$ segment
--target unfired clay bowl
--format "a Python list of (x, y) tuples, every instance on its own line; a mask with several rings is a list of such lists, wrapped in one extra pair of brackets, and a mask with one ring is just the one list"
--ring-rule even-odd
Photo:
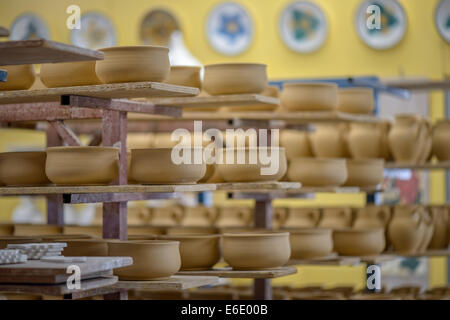
[(165, 82), (171, 84), (191, 87), (195, 87), (201, 89), (201, 84), (200, 73), (201, 67), (197, 66), (171, 66), (169, 75)]
[(318, 258), (330, 255), (333, 249), (332, 231), (331, 229), (311, 228), (304, 228), (300, 229), (288, 229), (290, 235), (291, 255), (291, 259), (311, 259)]
[(191, 164), (182, 163), (177, 164), (172, 161), (172, 148), (154, 148), (150, 149), (132, 149), (130, 178), (138, 183), (149, 184), (192, 184), (202, 179), (206, 172), (206, 161), (199, 164), (194, 164), (194, 153), (198, 151), (202, 153), (201, 148), (188, 148), (183, 151), (190, 155)]
[(162, 280), (167, 279), (179, 270), (181, 265), (181, 261), (178, 241), (158, 240), (150, 240), (146, 241), (112, 241), (108, 242), (108, 256), (129, 256), (133, 258), (133, 265), (113, 270), (114, 274), (118, 276), (120, 280)]
[(35, 80), (35, 73), (33, 65), (18, 65), (0, 66), (0, 69), (8, 72), (7, 77), (7, 82), (0, 82), (0, 91), (7, 90), (26, 90), (30, 88), (33, 84)]
[(58, 185), (107, 185), (116, 179), (118, 175), (118, 171), (119, 149), (112, 147), (51, 147), (47, 149), (46, 173), (48, 178), (54, 183)]
[(336, 109), (338, 102), (338, 88), (336, 84), (330, 83), (319, 83), (287, 83), (283, 85), (283, 89), (280, 96), (281, 102), (281, 109), (285, 111), (328, 111)]
[(373, 89), (369, 88), (344, 88), (339, 90), (337, 110), (343, 112), (361, 114), (370, 114), (374, 111), (375, 103)]
[(146, 46), (131, 46), (113, 47), (98, 49), (104, 53), (104, 60), (98, 60), (96, 63), (96, 71), (97, 75), (103, 83), (138, 82), (152, 81), (159, 82), (164, 81), (168, 76), (170, 69), (170, 64), (168, 55), (169, 49), (165, 47), (155, 46)]
[(346, 159), (334, 158), (298, 158), (291, 160), (288, 171), (288, 177), (290, 181), (301, 182), (303, 186), (319, 187), (332, 186), (341, 186), (347, 179)]
[(46, 153), (37, 151), (35, 152), (10, 152), (0, 153), (0, 182), (5, 185), (10, 186), (33, 186), (50, 184), (50, 182), (45, 173)]
[(82, 61), (80, 62), (54, 63), (42, 64), (40, 71), (40, 78), (44, 85), (49, 88), (58, 87), (78, 86), (87, 85), (96, 85), (102, 83), (97, 76), (95, 71), (96, 61)]
[(333, 231), (334, 250), (341, 255), (348, 256), (364, 256), (380, 254), (384, 250), (386, 245), (385, 232), (383, 228), (364, 229), (337, 229)]
[(255, 93), (259, 93), (263, 91), (267, 85), (266, 64), (248, 63), (224, 63), (222, 64), (218, 64), (206, 65), (204, 71), (204, 76), (203, 87), (206, 92), (212, 95), (232, 94)]
[(313, 156), (312, 152), (312, 148), (308, 137), (308, 133), (303, 131), (287, 129), (283, 129), (285, 130), (280, 131), (280, 145), (285, 148), (286, 152), (286, 156), (289, 161), (296, 158), (311, 157)]
[(384, 159), (347, 159), (346, 161), (348, 177), (344, 185), (347, 186), (351, 186), (371, 188), (375, 188), (378, 184), (382, 183), (384, 175)]
[(291, 252), (289, 240), (289, 233), (285, 232), (275, 233), (277, 232), (256, 232), (254, 233), (227, 233), (223, 234), (222, 242), (223, 256), (225, 261), (235, 270), (254, 270), (278, 268), (286, 264), (290, 258)]
[(219, 261), (221, 256), (220, 251), (220, 235), (197, 235), (193, 234), (185, 235), (179, 234), (181, 235), (172, 235), (160, 236), (160, 239), (180, 241), (181, 270), (205, 270), (210, 269)]

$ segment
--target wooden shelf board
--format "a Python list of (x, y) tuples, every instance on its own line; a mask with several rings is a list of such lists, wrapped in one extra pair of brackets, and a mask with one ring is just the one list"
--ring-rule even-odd
[(45, 63), (51, 63), (75, 61), (100, 60), (104, 58), (104, 54), (102, 52), (48, 40), (41, 39), (37, 40), (10, 41), (0, 42), (0, 65), (38, 64)]
[(218, 277), (212, 276), (195, 276), (175, 275), (166, 280), (137, 281), (120, 281), (115, 284), (112, 288), (119, 289), (124, 289), (129, 290), (133, 289), (146, 290), (160, 290), (164, 289), (177, 290), (183, 290), (205, 286), (210, 285), (216, 285), (220, 283)]
[(311, 259), (292, 259), (287, 263), (290, 265), (326, 265), (347, 266), (353, 266), (361, 264), (361, 259), (358, 257), (340, 257), (335, 253), (328, 256), (319, 258)]
[(7, 28), (0, 26), (0, 37), (8, 37), (10, 34), (9, 30)]
[(450, 90), (450, 80), (446, 79), (447, 80), (438, 80), (416, 79), (406, 79), (403, 82), (402, 80), (384, 81), (383, 84), (385, 85), (404, 89), (411, 90)]
[(51, 88), (32, 90), (24, 90), (4, 91), (0, 92), (0, 104), (13, 104), (26, 103), (49, 102), (59, 102), (62, 95), (71, 95), (95, 97), (100, 98), (113, 99), (162, 96), (192, 96), (197, 95), (199, 91), (197, 88), (173, 85), (164, 83), (152, 82), (132, 82), (128, 83), (119, 83), (69, 87)]
[(438, 250), (427, 250), (426, 252), (414, 253), (409, 253), (387, 252), (383, 253), (379, 255), (369, 256), (360, 256), (361, 261), (366, 263), (373, 264), (377, 264), (402, 258), (415, 257), (419, 258), (420, 257), (450, 257), (450, 249), (440, 249)]
[(227, 191), (229, 192), (242, 191), (265, 193), (277, 190), (299, 189), (301, 186), (301, 184), (297, 182), (244, 182), (240, 183), (216, 183), (216, 191)]
[(230, 267), (224, 268), (217, 268), (212, 270), (198, 271), (180, 271), (176, 274), (180, 275), (203, 276), (213, 276), (221, 278), (238, 278), (261, 279), (278, 278), (297, 273), (297, 269), (295, 267), (285, 266), (275, 269), (257, 270), (251, 271), (253, 270), (246, 271), (234, 270)]
[(385, 169), (401, 169), (422, 170), (439, 170), (441, 169), (446, 170), (450, 169), (450, 161), (446, 161), (444, 162), (429, 163), (421, 164), (402, 164), (391, 162), (386, 163), (385, 165)]

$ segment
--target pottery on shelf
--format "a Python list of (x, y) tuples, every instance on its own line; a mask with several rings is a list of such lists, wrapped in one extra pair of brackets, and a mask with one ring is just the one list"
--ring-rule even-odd
[(0, 226), (0, 237), (5, 236), (12, 236), (14, 233), (14, 224), (5, 223), (1, 223)]
[(288, 232), (257, 232), (253, 233), (225, 233), (222, 237), (222, 247), (224, 260), (235, 270), (254, 270), (278, 268), (286, 264), (290, 257), (291, 251)]
[(203, 89), (208, 93), (212, 95), (234, 94), (255, 93), (260, 93), (267, 87), (267, 77), (266, 70), (267, 66), (265, 64), (251, 63), (223, 63), (221, 64), (216, 64), (206, 65), (204, 68), (204, 72)]
[(316, 208), (294, 208), (290, 207), (292, 208), (288, 208), (286, 217), (282, 225), (285, 228), (311, 228), (316, 227), (319, 221), (320, 217), (320, 210)]
[(327, 158), (348, 158), (350, 155), (347, 144), (347, 139), (349, 126), (345, 123), (328, 123), (326, 124), (319, 124), (315, 126), (315, 131), (308, 133), (313, 155), (316, 157)]
[(201, 81), (200, 76), (201, 66), (171, 66), (169, 74), (167, 78), (164, 82), (171, 84), (191, 87), (195, 87), (201, 89)]
[[(132, 149), (130, 177), (133, 181), (145, 184), (193, 184), (202, 179), (206, 172), (206, 163), (203, 159), (203, 152), (202, 148), (191, 148), (187, 147), (178, 150), (174, 148), (161, 148), (139, 149)], [(196, 164), (197, 153), (199, 156), (200, 162)], [(174, 152), (176, 160), (172, 157), (172, 152)], [(188, 163), (183, 163), (185, 158)], [(179, 159), (180, 163), (176, 163)]]
[(150, 224), (154, 226), (172, 226), (179, 225), (182, 220), (184, 213), (183, 208), (177, 205), (168, 206), (160, 207), (153, 208), (150, 220)]
[(108, 240), (98, 239), (67, 239), (63, 241), (68, 244), (66, 248), (64, 248), (63, 255), (66, 256), (108, 256)]
[(199, 227), (193, 226), (171, 226), (173, 227), (168, 227), (166, 230), (166, 235), (211, 235), (218, 234), (218, 230), (216, 227), (210, 226), (203, 226), (205, 227), (197, 226)]
[[(131, 238), (131, 236), (140, 236), (140, 237), (144, 236), (149, 237), (153, 240), (155, 236), (160, 235), (165, 233), (166, 227), (164, 226), (158, 226), (151, 224), (153, 225), (146, 225), (128, 226), (128, 234)], [(129, 238), (129, 241), (133, 239)]]
[(108, 256), (131, 256), (134, 263), (130, 266), (114, 269), (114, 274), (118, 276), (120, 280), (160, 280), (167, 279), (179, 270), (181, 266), (181, 261), (178, 241), (158, 240), (144, 240), (140, 241), (112, 241), (108, 242)]
[(344, 88), (338, 90), (338, 103), (337, 110), (343, 112), (359, 114), (370, 114), (374, 111), (375, 105), (375, 101), (374, 96), (373, 89), (369, 88)]
[(49, 88), (58, 87), (64, 87), (88, 85), (96, 85), (102, 83), (97, 76), (95, 69), (96, 65), (96, 61), (82, 61), (78, 62), (54, 63), (41, 64), (40, 78), (44, 85)]
[(54, 225), (22, 224), (16, 224), (14, 230), (14, 235), (17, 236), (29, 236), (52, 235), (58, 235), (62, 234), (63, 228), (59, 226)]
[(388, 233), (389, 241), (397, 252), (402, 253), (416, 253), (422, 242), (425, 232), (426, 227), (421, 220), (423, 219), (422, 212), (423, 208), (415, 205), (397, 205), (394, 209), (393, 216), (388, 227)]
[(431, 121), (427, 118), (423, 118), (423, 121), (425, 125), (426, 130), (425, 128), (423, 135), (423, 140), (417, 161), (417, 163), (422, 164), (430, 161), (432, 156), (432, 125)]
[[(242, 112), (251, 111), (249, 112), (258, 111), (272, 111), (278, 108), (279, 105), (256, 103), (257, 104), (236, 105), (228, 106), (224, 106), (219, 109), (219, 112)], [(269, 97), (278, 98), (279, 96), (279, 91), (278, 86), (267, 86), (263, 91), (258, 94), (260, 95)]]
[(347, 173), (348, 176), (344, 186), (350, 186), (366, 188), (376, 188), (377, 185), (383, 182), (384, 174), (384, 159), (346, 159)]
[(280, 96), (281, 104), (281, 110), (286, 111), (331, 111), (336, 109), (338, 104), (338, 86), (333, 83), (322, 83), (319, 82), (315, 83), (287, 83), (283, 84), (283, 89)]
[(279, 207), (275, 207), (273, 208), (272, 223), (272, 229), (276, 230), (280, 228), (284, 223), (287, 215), (288, 209), (289, 208)]
[(170, 70), (170, 65), (168, 53), (169, 49), (165, 47), (145, 45), (139, 46), (125, 46), (104, 48), (98, 50), (104, 53), (104, 60), (100, 60), (96, 61), (96, 73), (100, 80), (104, 83), (137, 82), (143, 82), (147, 81), (162, 82), (167, 78)]
[(119, 149), (112, 147), (81, 147), (71, 146), (69, 147), (53, 147), (47, 148), (47, 159), (45, 169), (46, 174), (50, 181), (58, 185), (106, 185), (114, 181), (118, 176), (118, 171)]
[(430, 212), (433, 217), (434, 227), (433, 235), (428, 247), (428, 248), (433, 249), (442, 249), (447, 247), (449, 239), (448, 229), (449, 219), (445, 206), (430, 206), (429, 208)]
[(153, 145), (155, 138), (155, 134), (150, 132), (140, 133), (134, 133), (132, 132), (127, 134), (127, 147), (130, 151), (131, 149), (144, 148), (149, 148), (153, 147)]
[(356, 229), (379, 228), (383, 228), (387, 227), (387, 225), (391, 217), (391, 211), (389, 206), (372, 205), (368, 205), (368, 206), (361, 208), (356, 211), (356, 217), (353, 223), (353, 228)]
[(341, 255), (348, 256), (364, 256), (380, 254), (384, 250), (386, 245), (385, 232), (383, 228), (378, 228), (356, 229), (344, 228), (346, 229), (337, 229), (333, 231), (334, 250)]
[(289, 161), (296, 158), (311, 157), (313, 156), (312, 152), (312, 148), (309, 140), (308, 133), (304, 131), (285, 129), (280, 131), (280, 146), (285, 148), (286, 152), (286, 156)]
[(74, 225), (72, 226), (68, 225), (63, 227), (63, 234), (66, 235), (90, 235), (96, 238), (101, 238), (103, 233), (102, 226), (78, 226)]
[(381, 158), (388, 160), (390, 155), (388, 141), (388, 137), (390, 126), (390, 122), (383, 122), (379, 123), (351, 123), (347, 137), (347, 142), (348, 150), (352, 157), (356, 159)]
[(291, 161), (288, 170), (288, 177), (290, 181), (301, 182), (303, 187), (334, 187), (342, 185), (347, 179), (346, 159), (318, 158), (298, 158)]
[(421, 242), (417, 250), (417, 252), (425, 252), (429, 245), (432, 239), (434, 231), (434, 214), (433, 217), (427, 208), (423, 208), (421, 212), (422, 216), (421, 223), (423, 226), (424, 230)]
[(8, 72), (7, 77), (7, 82), (0, 82), (0, 91), (9, 90), (26, 90), (30, 88), (33, 84), (35, 80), (35, 73), (33, 65), (30, 64), (26, 65), (16, 65), (0, 66), (0, 69)]
[(322, 217), (319, 222), (318, 226), (322, 228), (340, 229), (350, 227), (352, 222), (352, 212), (351, 208), (347, 208), (343, 207), (344, 208), (326, 208), (322, 209)]
[(290, 236), (291, 255), (291, 259), (311, 259), (323, 257), (330, 255), (333, 250), (332, 229), (312, 228), (305, 228), (303, 229), (288, 229)]
[(45, 173), (46, 153), (38, 151), (31, 151), (29, 152), (8, 152), (0, 153), (0, 182), (5, 185), (10, 186), (31, 186), (46, 185), (50, 183), (50, 182)]
[(436, 123), (433, 130), (432, 139), (432, 149), (433, 153), (439, 161), (450, 161), (450, 120), (444, 120)]
[(285, 175), (287, 168), (287, 162), (284, 148), (270, 147), (251, 147), (247, 148), (229, 148), (219, 149), (218, 152), (222, 154), (222, 163), (217, 163), (216, 167), (221, 177), (227, 182), (242, 182), (265, 181), (278, 181)]
[(241, 227), (247, 226), (251, 223), (252, 217), (252, 209), (247, 207), (222, 207), (218, 208), (218, 212), (216, 220), (214, 224), (218, 228)]
[(212, 207), (198, 206), (193, 207), (185, 207), (184, 214), (180, 224), (183, 226), (197, 226), (195, 227), (204, 226), (210, 226), (212, 225), (217, 213), (217, 209)]
[(160, 239), (179, 241), (180, 245), (181, 266), (181, 270), (204, 270), (211, 269), (219, 260), (221, 256), (220, 251), (220, 235), (197, 235), (193, 234), (185, 235), (179, 234), (181, 235), (172, 235), (160, 236)]

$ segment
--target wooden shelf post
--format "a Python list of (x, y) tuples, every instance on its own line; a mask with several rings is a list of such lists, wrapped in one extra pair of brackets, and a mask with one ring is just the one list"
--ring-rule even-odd
[[(63, 196), (59, 194), (59, 195), (46, 195), (47, 207), (47, 224), (52, 225), (64, 226), (64, 215), (63, 200)], [(46, 141), (47, 147), (60, 146), (63, 144), (62, 140), (56, 130), (53, 126), (49, 126), (46, 133)]]

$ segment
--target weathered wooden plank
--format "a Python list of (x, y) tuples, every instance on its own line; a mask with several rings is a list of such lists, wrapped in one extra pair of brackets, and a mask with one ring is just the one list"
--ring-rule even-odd
[(181, 195), (178, 193), (101, 193), (99, 194), (67, 194), (63, 195), (63, 199), (64, 203), (72, 204), (91, 203), (119, 202), (128, 201), (155, 200), (153, 199), (170, 199), (175, 198)]
[(187, 276), (175, 275), (166, 280), (139, 281), (120, 281), (115, 284), (112, 288), (121, 289), (129, 289), (152, 290), (170, 289), (177, 290), (183, 290), (200, 287), (208, 285), (215, 285), (219, 284), (219, 279), (214, 276)]
[(158, 98), (152, 98), (148, 100), (158, 105), (177, 106), (181, 106), (185, 108), (193, 107), (197, 108), (206, 107), (210, 108), (211, 107), (243, 106), (252, 105), (279, 105), (280, 101), (278, 98), (270, 97), (257, 94), (236, 94), (232, 95), (221, 95), (217, 96), (195, 97), (180, 97)]
[(73, 132), (70, 128), (66, 126), (62, 120), (59, 120), (55, 121), (51, 121), (49, 122), (51, 126), (55, 129), (58, 134), (67, 144), (67, 145), (72, 146), (81, 146), (82, 144), (78, 137)]
[(297, 273), (297, 269), (294, 267), (284, 266), (286, 267), (282, 267), (273, 269), (258, 270), (252, 271), (253, 270), (246, 271), (234, 270), (230, 267), (226, 268), (216, 268), (211, 270), (199, 271), (178, 271), (177, 275), (205, 276), (212, 276), (222, 278), (238, 278), (261, 279), (276, 278), (294, 274)]

